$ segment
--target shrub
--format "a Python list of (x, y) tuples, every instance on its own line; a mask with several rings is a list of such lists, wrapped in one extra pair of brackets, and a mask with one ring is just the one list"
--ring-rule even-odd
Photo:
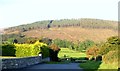
[(53, 39), (53, 44), (55, 44), (60, 47), (68, 48), (72, 49), (73, 45), (73, 43), (69, 41), (66, 40), (56, 39), (54, 41)]
[(58, 55), (58, 51), (59, 53), (60, 49), (57, 45), (53, 44), (51, 44), (49, 48), (50, 48), (50, 60), (53, 61), (58, 61), (58, 56), (57, 58)]
[(29, 44), (15, 44), (16, 48), (16, 54), (15, 52), (17, 58), (18, 57), (27, 57), (32, 56), (32, 53), (30, 52), (34, 51), (31, 49), (34, 48), (32, 44), (31, 45)]
[(95, 59), (96, 60), (97, 55), (98, 57), (99, 48), (95, 46), (93, 47), (88, 48), (86, 52), (87, 56), (93, 56)]
[(28, 38), (24, 38), (25, 40), (24, 39), (25, 43), (31, 44), (34, 44), (37, 40), (37, 38), (34, 38), (30, 37)]
[(41, 49), (42, 55), (43, 53), (42, 57), (44, 58), (49, 57), (49, 53), (50, 55), (49, 51), (49, 47), (47, 46), (42, 46)]
[(53, 44), (50, 45), (50, 49), (52, 49), (54, 51), (59, 51), (60, 49), (57, 45)]
[(103, 60), (102, 58), (103, 62), (108, 63), (112, 63), (116, 62), (114, 63), (118, 62), (118, 50), (114, 51), (111, 51), (104, 55), (103, 56)]
[(86, 40), (84, 41), (79, 43), (78, 47), (78, 51), (83, 51), (81, 52), (88, 50), (86, 49), (95, 45), (96, 44), (92, 41), (90, 40)]
[(109, 38), (106, 40), (108, 41), (103, 44), (102, 45), (100, 48), (99, 55), (102, 55), (103, 56), (102, 60), (104, 61), (102, 62), (109, 63), (118, 62), (118, 56), (120, 56), (120, 54), (118, 54), (118, 48), (120, 45), (119, 46), (120, 42), (120, 39), (116, 36), (114, 36)]
[(0, 48), (2, 48), (1, 51), (2, 49), (2, 56), (15, 56), (15, 50), (16, 52), (15, 47), (13, 44), (2, 44), (2, 47), (1, 46)]
[(120, 43), (119, 39), (117, 38), (119, 37), (111, 37), (107, 39), (107, 42), (103, 43), (100, 48), (99, 54), (102, 55), (104, 55), (108, 53), (109, 51), (118, 50), (118, 46)]
[[(16, 47), (16, 56), (19, 57), (25, 57), (34, 56), (38, 56), (38, 55), (41, 51), (43, 53), (43, 57), (45, 57), (49, 55), (48, 50), (49, 52), (47, 45), (47, 44), (42, 43), (38, 41), (36, 43), (32, 44), (14, 44)], [(41, 49), (42, 47), (42, 51)]]
[(47, 38), (43, 38), (38, 41), (41, 42), (48, 44), (46, 45), (50, 45), (52, 43), (52, 39)]
[(119, 40), (118, 36), (114, 36), (107, 39), (108, 44), (109, 43), (112, 44), (120, 44), (120, 38)]

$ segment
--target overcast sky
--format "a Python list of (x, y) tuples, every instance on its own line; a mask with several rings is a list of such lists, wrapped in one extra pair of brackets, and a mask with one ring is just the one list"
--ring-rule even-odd
[(15, 26), (23, 24), (31, 23), (37, 21), (46, 20), (57, 19), (61, 19), (82, 18), (93, 18), (109, 20), (118, 20), (118, 1), (120, 0), (0, 0), (0, 28), (5, 28), (13, 26)]

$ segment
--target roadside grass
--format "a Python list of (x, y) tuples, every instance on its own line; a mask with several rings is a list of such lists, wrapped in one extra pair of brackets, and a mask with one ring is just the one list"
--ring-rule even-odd
[(101, 61), (88, 61), (85, 63), (80, 63), (80, 67), (84, 69), (86, 71), (94, 71), (98, 69), (101, 63)]
[(86, 71), (118, 71), (118, 63), (107, 64), (103, 63), (100, 61), (88, 61), (85, 63), (80, 63), (80, 67), (84, 69)]
[(117, 70), (118, 68), (118, 63), (116, 62), (117, 63), (113, 62), (115, 63), (108, 63), (110, 64), (102, 63), (98, 69), (112, 69)]
[(58, 55), (59, 58), (64, 58), (64, 54), (67, 58), (79, 58), (86, 57), (86, 55), (87, 54), (83, 53), (77, 51), (71, 50), (68, 48), (59, 48), (61, 49)]

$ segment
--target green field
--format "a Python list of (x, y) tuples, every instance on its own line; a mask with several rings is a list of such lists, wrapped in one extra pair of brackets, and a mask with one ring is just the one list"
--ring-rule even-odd
[(69, 57), (75, 58), (86, 57), (86, 54), (85, 53), (81, 53), (77, 51), (71, 50), (68, 48), (59, 48), (61, 49), (58, 55), (59, 58), (64, 58), (64, 55), (66, 55), (66, 57), (71, 58)]

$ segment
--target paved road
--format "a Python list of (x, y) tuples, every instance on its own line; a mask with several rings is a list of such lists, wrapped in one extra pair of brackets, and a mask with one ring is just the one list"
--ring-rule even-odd
[(79, 63), (70, 63), (68, 64), (40, 64), (32, 66), (25, 68), (21, 69), (24, 70), (34, 71), (36, 70), (43, 71), (48, 71), (49, 70), (54, 71), (52, 70), (57, 71), (84, 71), (79, 67)]

